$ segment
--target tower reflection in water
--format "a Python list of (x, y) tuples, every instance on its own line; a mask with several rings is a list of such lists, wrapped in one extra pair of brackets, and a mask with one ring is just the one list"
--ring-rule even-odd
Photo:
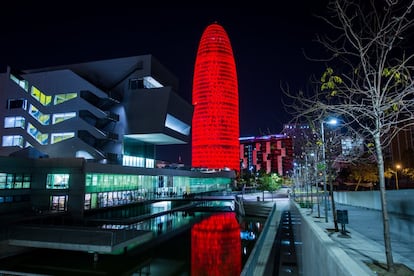
[(235, 213), (231, 212), (227, 213), (221, 213), (215, 214), (208, 218), (193, 226), (191, 232), (191, 275), (224, 275), (228, 276), (235, 275), (240, 275), (242, 266), (241, 249), (240, 226), (236, 218)]

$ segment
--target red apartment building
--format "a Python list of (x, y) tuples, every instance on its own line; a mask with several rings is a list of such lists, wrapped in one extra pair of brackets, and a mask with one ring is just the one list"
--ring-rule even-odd
[(239, 139), (240, 143), (240, 169), (242, 173), (254, 173), (263, 170), (267, 173), (277, 173), (284, 176), (289, 175), (293, 169), (293, 145), (292, 138), (284, 135), (275, 134), (257, 137), (242, 137)]

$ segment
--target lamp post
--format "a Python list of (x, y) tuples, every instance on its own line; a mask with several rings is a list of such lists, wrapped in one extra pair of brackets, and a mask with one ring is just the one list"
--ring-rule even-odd
[(395, 175), (396, 177), (396, 189), (399, 190), (398, 174), (398, 170), (402, 167), (401, 166), (400, 164), (396, 164), (395, 168), (396, 167)]
[(328, 212), (327, 193), (327, 181), (326, 162), (326, 157), (325, 142), (324, 123), (327, 123), (331, 125), (335, 125), (338, 121), (334, 118), (326, 122), (322, 120), (321, 123), (320, 130), (321, 128), (322, 148), (322, 152), (323, 170), (323, 174), (324, 180), (323, 187), (324, 191), (323, 196), (324, 200), (325, 216), (325, 222), (328, 222)]

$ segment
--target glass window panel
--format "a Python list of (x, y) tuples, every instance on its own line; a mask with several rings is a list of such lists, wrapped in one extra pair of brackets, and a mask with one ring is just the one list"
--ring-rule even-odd
[(16, 146), (23, 147), (23, 137), (19, 135), (15, 135), (11, 136), (3, 136), (2, 139), (2, 145), (3, 147), (12, 146)]
[(44, 134), (39, 131), (30, 123), (29, 123), (27, 128), (27, 132), (41, 144), (44, 145), (48, 144), (48, 134)]
[(69, 174), (48, 174), (47, 177), (46, 188), (49, 189), (68, 189), (69, 187)]
[(52, 133), (51, 136), (51, 144), (54, 144), (63, 141), (67, 139), (69, 139), (75, 136), (75, 133), (73, 132), (68, 132), (66, 133)]
[(21, 127), (24, 128), (25, 126), (25, 118), (20, 116), (15, 116), (17, 117), (5, 117), (4, 123), (4, 127), (7, 128)]
[(73, 99), (77, 97), (77, 93), (67, 93), (65, 94), (58, 94), (54, 96), (54, 105), (57, 105), (69, 100)]
[(69, 119), (76, 117), (76, 112), (70, 112), (68, 113), (63, 113), (53, 114), (52, 119), (52, 124), (56, 124)]

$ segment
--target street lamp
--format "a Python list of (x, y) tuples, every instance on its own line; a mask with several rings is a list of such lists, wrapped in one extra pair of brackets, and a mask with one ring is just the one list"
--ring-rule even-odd
[(396, 167), (395, 175), (396, 177), (396, 189), (399, 190), (398, 174), (398, 170), (402, 167), (401, 166), (400, 164), (396, 164), (395, 168)]
[(327, 181), (326, 162), (326, 158), (325, 143), (324, 124), (325, 123), (329, 124), (330, 125), (336, 125), (337, 123), (337, 119), (333, 118), (328, 121), (321, 121), (321, 127), (320, 125), (321, 130), (322, 146), (322, 153), (323, 169), (324, 182), (323, 184), (324, 194), (324, 198), (325, 218), (325, 222), (328, 222), (328, 212), (327, 193)]

